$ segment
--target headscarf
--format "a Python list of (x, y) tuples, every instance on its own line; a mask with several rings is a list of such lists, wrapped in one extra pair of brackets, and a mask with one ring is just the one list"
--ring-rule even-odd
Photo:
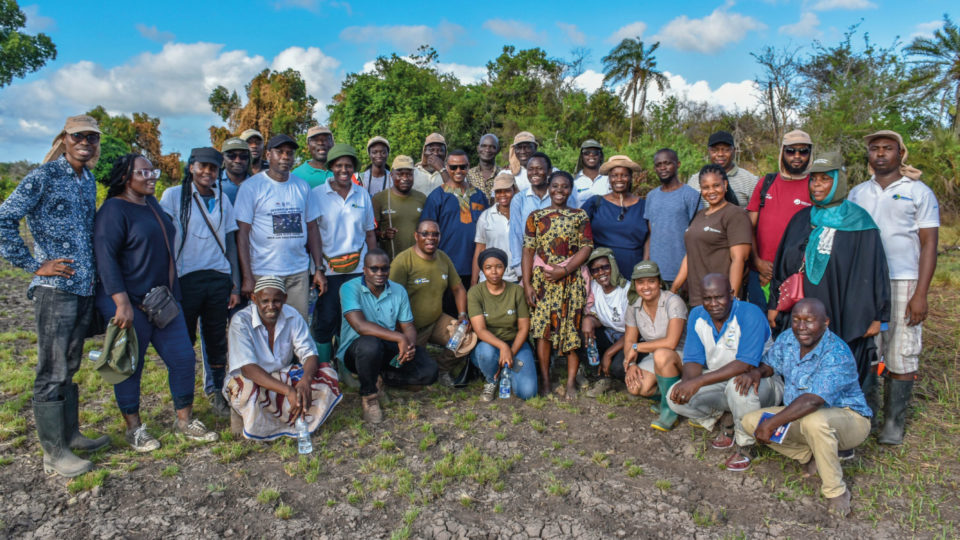
[[(617, 288), (622, 288), (630, 282), (621, 275), (613, 252), (610, 248), (602, 247), (597, 247), (592, 251), (585, 264), (589, 269), (589, 264), (595, 260), (601, 258), (607, 258), (611, 267), (610, 272), (610, 282)], [(638, 295), (633, 287), (628, 287), (628, 303), (634, 302)]]
[(486, 259), (493, 257), (499, 260), (507, 267), (508, 263), (508, 255), (502, 249), (496, 248), (487, 248), (480, 252), (477, 259), (477, 264), (481, 269)]
[[(51, 148), (43, 158), (42, 163), (47, 163), (58, 159), (66, 153), (66, 148), (65, 139), (69, 133), (92, 131), (98, 133), (102, 133), (99, 128), (97, 122), (93, 117), (86, 115), (67, 117), (63, 130), (57, 134), (52, 143)], [(101, 151), (101, 147), (98, 143), (95, 148), (93, 157), (84, 164), (87, 169), (92, 171), (95, 167), (99, 159)]]
[(846, 199), (848, 188), (845, 168), (824, 171), (834, 179), (832, 190), (823, 201), (815, 201), (811, 195), (812, 205), (810, 219), (813, 229), (810, 233), (805, 251), (805, 271), (808, 280), (815, 285), (820, 284), (832, 252), (835, 231), (859, 231), (879, 228), (866, 210)]
[[(899, 169), (901, 176), (907, 177), (913, 180), (919, 180), (923, 172), (905, 163), (909, 154), (907, 149), (900, 134), (891, 130), (882, 130), (863, 137), (867, 145), (874, 139), (882, 137), (892, 139), (897, 141), (899, 145), (901, 153), (901, 164)], [(875, 174), (874, 170), (868, 165), (868, 171), (871, 175)]]
[(516, 156), (515, 150), (515, 146), (521, 143), (532, 143), (535, 147), (539, 146), (532, 132), (522, 131), (516, 134), (510, 148), (508, 158), (508, 166), (510, 170), (514, 175), (518, 175), (523, 167)]
[[(778, 166), (781, 177), (788, 180), (796, 180), (805, 178), (809, 175), (813, 160), (813, 142), (809, 135), (805, 132), (801, 130), (794, 130), (784, 135), (780, 149)], [(787, 146), (797, 145), (798, 144), (805, 144), (810, 146), (811, 150), (810, 158), (804, 171), (799, 175), (793, 175), (786, 171), (783, 164), (784, 147)]]

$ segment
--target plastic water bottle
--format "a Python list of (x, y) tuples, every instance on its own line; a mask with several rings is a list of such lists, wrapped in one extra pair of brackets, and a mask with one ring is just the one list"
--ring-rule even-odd
[(97, 362), (101, 356), (102, 352), (98, 350), (91, 350), (88, 354), (88, 358), (93, 362)]
[(459, 324), (448, 342), (446, 348), (455, 352), (458, 350), (464, 339), (466, 334), (466, 329), (468, 322), (465, 320)]
[(587, 352), (588, 360), (590, 366), (595, 366), (599, 365), (599, 354), (598, 349), (596, 345), (595, 340), (591, 339), (587, 348)]
[(312, 453), (313, 449), (310, 432), (307, 425), (302, 416), (296, 420), (295, 425), (298, 435), (298, 448), (299, 454), (308, 454)]
[(510, 398), (512, 391), (512, 383), (511, 372), (508, 367), (504, 366), (501, 371), (499, 390), (499, 395), (500, 399), (506, 399)]

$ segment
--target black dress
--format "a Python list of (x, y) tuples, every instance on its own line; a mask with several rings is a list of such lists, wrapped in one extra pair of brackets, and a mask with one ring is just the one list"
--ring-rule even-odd
[[(858, 231), (836, 231), (829, 261), (819, 284), (813, 285), (804, 273), (804, 297), (820, 299), (824, 304), (830, 321), (829, 328), (847, 343), (856, 358), (861, 385), (877, 355), (874, 337), (862, 338), (872, 321), (890, 321), (890, 289), (888, 268), (878, 229)], [(789, 222), (779, 245), (773, 271), (768, 309), (776, 309), (780, 284), (800, 268), (809, 237), (813, 229), (810, 221), (811, 207), (798, 212)], [(782, 312), (777, 315), (775, 334), (790, 329), (790, 313)]]

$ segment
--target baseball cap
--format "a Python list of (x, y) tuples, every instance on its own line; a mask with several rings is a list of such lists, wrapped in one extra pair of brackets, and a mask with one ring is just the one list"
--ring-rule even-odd
[(636, 279), (650, 277), (660, 277), (660, 271), (658, 265), (653, 261), (645, 260), (639, 262), (633, 267), (631, 279)]
[(271, 149), (276, 148), (285, 144), (289, 144), (294, 146), (294, 148), (299, 148), (299, 146), (295, 140), (291, 137), (285, 134), (279, 134), (270, 138), (270, 139), (266, 146), (266, 149)]
[(239, 137), (242, 140), (246, 141), (250, 138), (255, 136), (260, 138), (261, 140), (264, 139), (263, 135), (258, 131), (254, 129), (248, 129), (243, 131)]

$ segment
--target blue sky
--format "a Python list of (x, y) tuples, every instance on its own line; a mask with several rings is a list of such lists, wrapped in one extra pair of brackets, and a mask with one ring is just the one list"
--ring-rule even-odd
[(319, 122), (327, 119), (325, 107), (347, 73), (360, 71), (378, 55), (413, 53), (422, 42), (436, 47), (441, 58), (438, 67), (472, 83), (485, 75), (484, 65), (509, 44), (518, 48), (541, 47), (552, 57), (569, 58), (574, 47), (590, 50), (586, 71), (575, 83), (592, 92), (602, 81), (600, 60), (620, 38), (639, 36), (648, 44), (659, 40), (658, 66), (672, 77), (670, 91), (730, 109), (753, 107), (757, 99), (751, 83), (757, 68), (749, 54), (767, 45), (799, 47), (808, 52), (813, 39), (834, 45), (849, 26), (862, 20), (861, 29), (880, 45), (889, 45), (897, 35), (904, 42), (938, 28), (951, 3), (935, 1), (894, 2), (881, 0), (771, 0), (730, 2), (616, 2), (590, 3), (556, 0), (548, 4), (509, 2), (370, 2), (331, 0), (268, 0), (220, 2), (133, 2), (125, 1), (20, 3), (28, 18), (28, 31), (48, 33), (57, 45), (58, 57), (39, 72), (0, 90), (0, 161), (40, 160), (66, 117), (100, 105), (114, 113), (144, 112), (160, 117), (165, 151), (189, 151), (190, 147), (208, 145), (207, 126), (223, 124), (209, 110), (206, 98), (218, 83), (242, 93), (243, 85), (264, 68), (301, 70), (309, 90), (320, 102), (315, 113)]

